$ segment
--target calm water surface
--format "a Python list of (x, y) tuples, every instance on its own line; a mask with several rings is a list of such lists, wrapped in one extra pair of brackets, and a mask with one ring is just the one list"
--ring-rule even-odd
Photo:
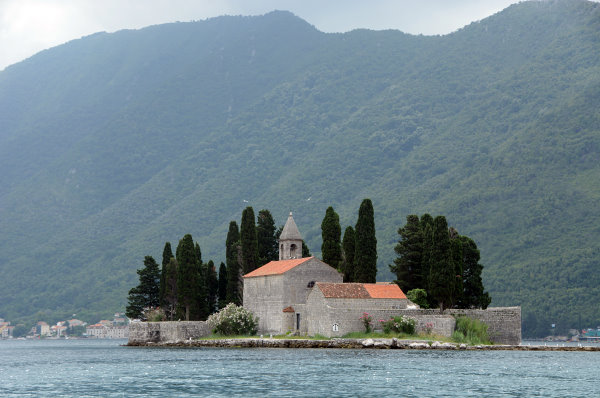
[(173, 397), (201, 396), (220, 397), (244, 396), (257, 397), (459, 397), (482, 396), (505, 397), (600, 397), (600, 352), (526, 352), (504, 351), (482, 352), (446, 351), (289, 349), (229, 349), (211, 348), (179, 349), (122, 347), (124, 341), (112, 340), (47, 340), (43, 341), (0, 341), (0, 397), (43, 396), (76, 397), (120, 397), (124, 396)]

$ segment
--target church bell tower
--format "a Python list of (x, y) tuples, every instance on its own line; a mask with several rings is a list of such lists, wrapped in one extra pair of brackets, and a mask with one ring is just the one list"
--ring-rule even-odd
[(302, 258), (302, 238), (292, 216), (292, 212), (291, 211), (279, 238), (279, 260), (287, 260), (291, 259)]

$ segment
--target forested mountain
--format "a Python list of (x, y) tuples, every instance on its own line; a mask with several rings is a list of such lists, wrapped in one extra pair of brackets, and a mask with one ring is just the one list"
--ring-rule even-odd
[(358, 208), (364, 198), (373, 199), (379, 258), (379, 279), (393, 279), (389, 271), (398, 234), (408, 214), (443, 214), (458, 232), (473, 238), (481, 250), (484, 282), (493, 300), (491, 305), (523, 305), (525, 334), (548, 334), (552, 322), (560, 328), (600, 325), (597, 303), (600, 298), (600, 34), (600, 3), (575, 0), (518, 3), (495, 15), (444, 36), (414, 36), (395, 31), (356, 30), (345, 34), (325, 34), (288, 12), (275, 12), (259, 17), (221, 17), (198, 22), (166, 24), (133, 31), (95, 34), (42, 52), (0, 72), (0, 316), (6, 318), (72, 315), (91, 319), (123, 308), (146, 254), (160, 258), (165, 241), (177, 242), (187, 232), (201, 245), (204, 260), (223, 261), (229, 220), (240, 220), (242, 208), (269, 209), (279, 226), (290, 210), (313, 253), (319, 255), (322, 219), (328, 206), (334, 206), (343, 228), (356, 223)]

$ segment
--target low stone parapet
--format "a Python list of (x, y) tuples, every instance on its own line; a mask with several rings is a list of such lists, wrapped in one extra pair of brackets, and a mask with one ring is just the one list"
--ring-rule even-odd
[(128, 345), (144, 345), (148, 343), (154, 344), (159, 343), (178, 342), (192, 339), (196, 339), (210, 335), (211, 331), (206, 322), (200, 321), (174, 321), (170, 322), (134, 322), (129, 325), (129, 334)]

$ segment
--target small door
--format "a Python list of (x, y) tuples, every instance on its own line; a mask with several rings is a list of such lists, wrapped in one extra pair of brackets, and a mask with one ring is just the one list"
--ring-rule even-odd
[(300, 315), (298, 312), (296, 315), (296, 330), (299, 330), (300, 328)]

